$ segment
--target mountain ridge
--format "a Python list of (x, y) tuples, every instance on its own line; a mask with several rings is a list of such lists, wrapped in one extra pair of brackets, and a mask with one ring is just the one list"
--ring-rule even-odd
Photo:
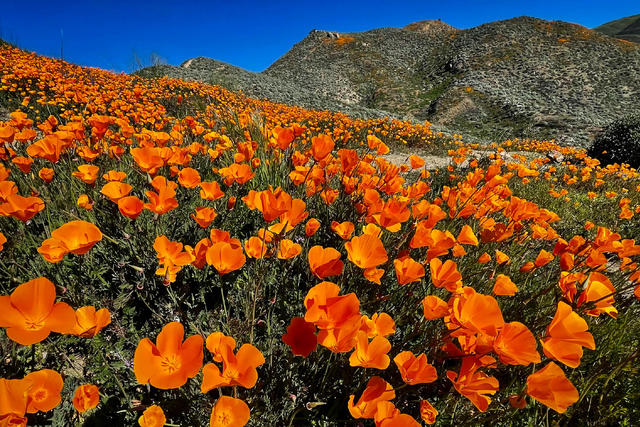
[(401, 28), (387, 27), (356, 33), (343, 33), (313, 30), (261, 73), (255, 73), (210, 59), (194, 58), (177, 67), (170, 66), (141, 70), (138, 74), (149, 77), (163, 75), (204, 81), (242, 92), (249, 96), (316, 109), (330, 109), (366, 117), (391, 116), (416, 121), (429, 120), (437, 126), (484, 140), (505, 137), (545, 137), (583, 146), (608, 122), (629, 112), (640, 112), (640, 46), (576, 24), (528, 17), (517, 17), (460, 30), (440, 21), (420, 21)]

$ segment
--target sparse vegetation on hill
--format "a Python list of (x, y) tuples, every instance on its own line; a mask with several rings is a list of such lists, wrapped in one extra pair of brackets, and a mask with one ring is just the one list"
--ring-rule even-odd
[(341, 34), (324, 31), (313, 31), (262, 73), (251, 73), (226, 65), (223, 73), (217, 72), (220, 62), (198, 58), (179, 67), (155, 69), (151, 74), (194, 79), (241, 89), (250, 96), (314, 108), (342, 111), (362, 117), (379, 117), (389, 114), (411, 120), (428, 120), (439, 127), (485, 141), (501, 137), (543, 137), (584, 146), (607, 124), (622, 115), (639, 111), (638, 95), (640, 91), (640, 45), (614, 39), (579, 25), (522, 17), (490, 23), (466, 30), (458, 30), (438, 21), (419, 22), (403, 28), (384, 28), (358, 33)]
[(608, 35), (614, 37), (636, 43), (640, 43), (640, 14), (638, 14), (609, 22), (595, 28), (595, 30)]

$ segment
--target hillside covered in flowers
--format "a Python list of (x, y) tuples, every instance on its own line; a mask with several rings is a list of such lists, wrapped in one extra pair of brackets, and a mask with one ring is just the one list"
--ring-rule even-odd
[[(51, 425), (229, 426), (254, 425), (368, 425), (385, 426), (491, 424), (629, 425), (640, 417), (640, 268), (640, 176), (626, 165), (601, 165), (581, 149), (559, 146), (552, 141), (512, 140), (481, 146), (433, 132), (429, 125), (386, 119), (365, 120), (251, 99), (215, 86), (166, 78), (146, 79), (81, 67), (26, 52), (6, 44), (0, 45), (0, 103), (7, 111), (0, 128), (0, 426)], [(436, 154), (449, 157), (449, 165), (437, 168), (424, 159)]]

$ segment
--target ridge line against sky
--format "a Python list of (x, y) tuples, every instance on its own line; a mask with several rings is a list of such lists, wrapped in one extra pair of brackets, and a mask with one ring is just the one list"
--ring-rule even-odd
[(66, 61), (121, 72), (130, 72), (142, 65), (150, 65), (152, 53), (174, 66), (192, 57), (205, 56), (257, 72), (265, 69), (314, 29), (342, 32), (358, 32), (384, 27), (402, 27), (416, 21), (439, 19), (461, 30), (490, 22), (520, 16), (531, 16), (543, 19), (568, 21), (592, 28), (609, 21), (640, 13), (640, 7), (637, 1), (525, 1), (414, 1), (396, 2), (359, 0), (350, 2), (327, 0), (321, 3), (308, 1), (289, 2), (279, 1), (210, 1), (182, 2), (159, 0), (152, 2), (121, 1), (71, 0), (60, 4), (50, 1), (35, 0), (30, 2), (7, 0), (0, 18), (0, 37), (24, 49), (48, 56), (60, 58), (61, 43)]

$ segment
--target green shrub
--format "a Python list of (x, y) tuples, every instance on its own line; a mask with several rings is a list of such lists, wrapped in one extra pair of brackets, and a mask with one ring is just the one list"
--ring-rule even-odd
[(603, 164), (626, 163), (633, 167), (638, 168), (640, 165), (640, 114), (623, 118), (616, 121), (607, 126), (601, 134), (597, 137), (592, 145), (589, 149), (589, 155), (600, 160)]

